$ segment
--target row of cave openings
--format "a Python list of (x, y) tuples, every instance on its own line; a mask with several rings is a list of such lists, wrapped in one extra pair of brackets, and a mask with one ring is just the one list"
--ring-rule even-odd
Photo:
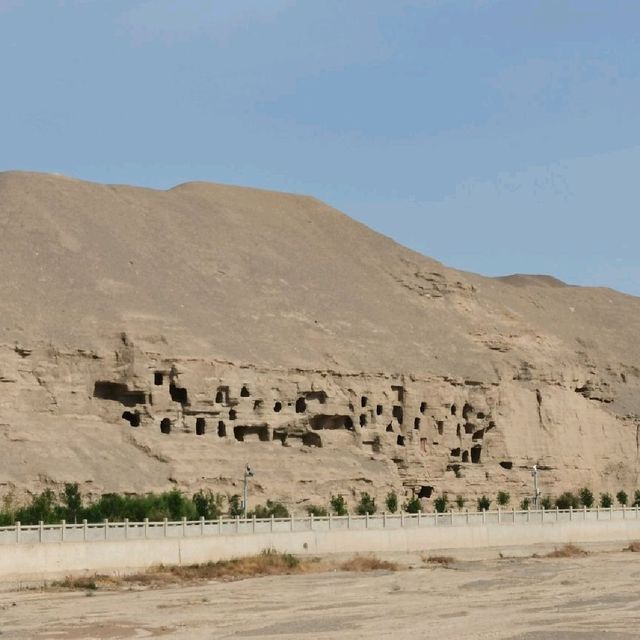
[[(289, 439), (299, 439), (303, 445), (308, 446), (322, 447), (322, 440), (317, 433), (309, 432), (300, 434), (294, 433), (288, 433), (284, 430), (274, 429), (273, 434), (268, 427), (263, 425), (256, 426), (232, 426), (233, 437), (238, 441), (243, 442), (248, 438), (253, 437), (262, 442), (277, 440), (286, 445)], [(140, 414), (136, 412), (126, 411), (121, 416), (133, 427), (140, 427)], [(207, 432), (207, 418), (197, 416), (195, 426), (195, 435), (204, 436)], [(168, 435), (172, 432), (174, 425), (172, 419), (164, 417), (160, 422), (160, 433)], [(220, 438), (228, 437), (227, 423), (218, 419), (215, 433)]]
[[(493, 420), (481, 428), (469, 421), (473, 414), (477, 420), (485, 420), (484, 412), (477, 412), (466, 402), (461, 412), (463, 423), (457, 423), (456, 434), (462, 441), (462, 433), (472, 436), (473, 445), (469, 448), (457, 447), (450, 450), (451, 457), (463, 463), (481, 463), (482, 440), (486, 432), (495, 427)], [(98, 397), (117, 400), (128, 406), (134, 406), (145, 401), (145, 394), (141, 391), (131, 391), (123, 384), (98, 382), (94, 394)], [(354, 404), (349, 402), (349, 415), (331, 415), (317, 414), (310, 417), (309, 423), (312, 430), (339, 429), (354, 430)], [(187, 389), (174, 384), (172, 375), (157, 370), (154, 374), (154, 386), (164, 386), (165, 376), (170, 375), (169, 393), (172, 400), (184, 406), (189, 403)], [(248, 435), (257, 435), (261, 441), (271, 440), (271, 431), (265, 426), (242, 426), (233, 428), (234, 436), (241, 442)], [(228, 418), (232, 422), (237, 419), (236, 401), (232, 400), (229, 386), (218, 386), (214, 402), (229, 407)], [(307, 410), (307, 401), (315, 400), (321, 405), (326, 403), (327, 397), (325, 391), (309, 391), (298, 397), (295, 402), (295, 412), (303, 415)], [(402, 428), (404, 421), (404, 387), (392, 384), (391, 389), (396, 395), (399, 404), (393, 404), (391, 415)], [(384, 404), (371, 405), (368, 396), (362, 395), (359, 402), (361, 410), (367, 410), (377, 417), (384, 414)], [(136, 411), (124, 411), (122, 417), (133, 427), (141, 426), (140, 414)], [(424, 400), (419, 407), (420, 415), (413, 418), (413, 427), (417, 432), (421, 429), (423, 417), (429, 407)], [(195, 427), (195, 435), (204, 435), (207, 428), (206, 418), (197, 417)], [(172, 432), (172, 421), (165, 417), (160, 424), (160, 430), (164, 435)], [(218, 420), (217, 433), (219, 437), (228, 437), (225, 421)], [(444, 436), (445, 420), (436, 420), (434, 425), (439, 436)], [(360, 427), (367, 427), (369, 415), (361, 411), (358, 419)], [(247, 384), (243, 384), (239, 394), (241, 398), (249, 398), (251, 394)], [(273, 413), (280, 413), (284, 407), (282, 400), (274, 400)], [(397, 446), (405, 446), (406, 433), (397, 433), (396, 441)], [(287, 435), (276, 429), (273, 433), (273, 438), (285, 441)], [(254, 412), (263, 408), (263, 399), (255, 399), (253, 406)], [(311, 434), (307, 434), (305, 444), (320, 445)], [(458, 406), (452, 403), (449, 408), (452, 416), (458, 416)], [(421, 449), (426, 452), (428, 444), (426, 438), (420, 438)], [(386, 432), (394, 432), (394, 425), (391, 421), (386, 428)], [(510, 463), (505, 462), (502, 467), (509, 468)], [(294, 406), (290, 401), (287, 406)]]

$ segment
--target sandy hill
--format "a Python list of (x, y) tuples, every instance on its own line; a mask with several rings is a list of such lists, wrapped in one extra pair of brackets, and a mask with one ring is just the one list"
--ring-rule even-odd
[[(392, 487), (424, 496), (442, 490), (477, 493), (508, 482), (517, 495), (528, 491), (527, 464), (546, 459), (550, 490), (583, 482), (611, 488), (637, 482), (636, 432), (640, 410), (640, 299), (609, 290), (571, 287), (551, 277), (518, 275), (494, 279), (456, 271), (401, 246), (314, 198), (205, 183), (187, 183), (166, 191), (89, 183), (53, 175), (10, 172), (0, 176), (0, 413), (7, 446), (0, 449), (0, 481), (8, 488), (28, 488), (75, 479), (95, 488), (161, 488), (170, 481), (189, 488), (204, 484), (232, 491), (238, 462), (249, 454), (263, 463), (264, 491), (291, 501), (302, 493), (292, 487), (313, 477), (320, 485), (307, 491), (310, 496), (374, 486), (380, 493)], [(307, 471), (289, 471), (285, 482), (275, 472), (285, 464), (294, 467), (303, 455)], [(212, 475), (204, 463), (217, 455), (220, 468)], [(171, 422), (169, 437), (159, 429), (163, 418)]]

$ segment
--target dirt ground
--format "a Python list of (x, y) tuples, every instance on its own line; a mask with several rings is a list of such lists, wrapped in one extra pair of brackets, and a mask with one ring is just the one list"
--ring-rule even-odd
[(0, 593), (0, 637), (11, 639), (65, 640), (154, 638), (201, 639), (251, 638), (264, 639), (387, 639), (421, 638), (495, 640), (631, 640), (640, 637), (640, 552), (595, 552), (584, 558), (511, 558), (457, 561), (448, 567), (425, 563), (417, 556), (399, 558), (403, 570), (360, 573), (338, 571), (254, 578), (230, 582), (210, 582), (150, 589), (79, 591), (28, 591)]

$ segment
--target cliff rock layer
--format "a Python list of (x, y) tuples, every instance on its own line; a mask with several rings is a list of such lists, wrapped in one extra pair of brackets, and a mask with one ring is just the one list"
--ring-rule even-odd
[(493, 279), (456, 271), (401, 246), (313, 198), (204, 183), (190, 183), (165, 191), (92, 184), (57, 176), (11, 172), (0, 174), (0, 491), (28, 491), (76, 480), (87, 492), (209, 488), (237, 493), (246, 461), (255, 468), (255, 499), (279, 498), (292, 505), (323, 501), (338, 491), (354, 497), (363, 489), (381, 498), (391, 489), (423, 498), (425, 509), (441, 491), (471, 497), (503, 489), (518, 497), (531, 494), (530, 466), (540, 464), (542, 491), (552, 493), (588, 484), (597, 490), (634, 489), (638, 484), (640, 433), (640, 299), (609, 290), (571, 287), (549, 277), (517, 276)]

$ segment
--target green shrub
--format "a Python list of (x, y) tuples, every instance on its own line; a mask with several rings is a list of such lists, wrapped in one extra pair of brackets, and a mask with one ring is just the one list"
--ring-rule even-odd
[(403, 510), (408, 513), (419, 513), (422, 509), (422, 505), (419, 497), (414, 495), (413, 497), (406, 502), (403, 506)]
[(240, 517), (244, 514), (243, 510), (240, 495), (236, 494), (228, 496), (228, 517)]
[(620, 505), (625, 506), (628, 504), (628, 497), (627, 493), (623, 490), (620, 490), (616, 495), (617, 500)]
[(397, 495), (393, 490), (386, 495), (385, 503), (387, 510), (391, 513), (395, 513), (398, 508), (398, 499)]
[(377, 509), (375, 503), (375, 499), (370, 496), (368, 492), (362, 492), (360, 500), (356, 508), (357, 513), (360, 515), (371, 515), (375, 513)]
[(461, 495), (457, 495), (455, 501), (456, 504), (459, 510), (461, 510), (465, 507), (466, 499)]
[(499, 491), (497, 495), (497, 502), (500, 507), (503, 507), (508, 505), (510, 501), (510, 494), (507, 492), (503, 491)]
[(203, 517), (207, 520), (219, 519), (222, 514), (223, 510), (224, 497), (219, 493), (214, 494), (210, 489), (204, 490), (202, 489), (192, 496), (192, 501), (195, 507), (197, 517)]
[(485, 495), (484, 495), (477, 499), (477, 507), (478, 511), (489, 510), (491, 504), (491, 500)]
[(611, 507), (613, 503), (613, 499), (611, 495), (607, 492), (605, 493), (600, 494), (600, 506), (604, 508), (609, 508)]
[(592, 508), (594, 503), (594, 496), (590, 489), (584, 486), (579, 492), (580, 501), (583, 506), (587, 508)]
[(568, 491), (563, 493), (557, 498), (555, 502), (555, 506), (560, 509), (567, 510), (571, 508), (575, 509), (579, 508), (580, 504), (579, 498), (571, 492)]
[(334, 512), (338, 516), (347, 516), (348, 512), (345, 500), (343, 496), (341, 494), (331, 497), (330, 504)]
[(640, 507), (640, 490), (635, 490), (634, 495), (634, 501), (632, 506), (636, 507)]
[(542, 509), (548, 510), (552, 509), (553, 505), (552, 500), (550, 496), (543, 496), (540, 501), (540, 505)]
[(442, 495), (434, 499), (434, 506), (435, 510), (439, 513), (443, 513), (447, 511), (448, 505), (448, 498), (446, 493), (443, 493)]
[(307, 505), (306, 510), (308, 515), (312, 515), (315, 517), (327, 517), (328, 513), (327, 508), (315, 505)]
[(528, 510), (530, 507), (530, 498), (528, 497), (524, 497), (526, 498), (523, 498), (520, 504), (520, 509), (524, 511)]
[(257, 505), (252, 512), (247, 515), (250, 517), (254, 517), (261, 519), (265, 519), (273, 517), (276, 518), (286, 518), (290, 517), (289, 511), (283, 503), (275, 501), (267, 500), (266, 505)]

